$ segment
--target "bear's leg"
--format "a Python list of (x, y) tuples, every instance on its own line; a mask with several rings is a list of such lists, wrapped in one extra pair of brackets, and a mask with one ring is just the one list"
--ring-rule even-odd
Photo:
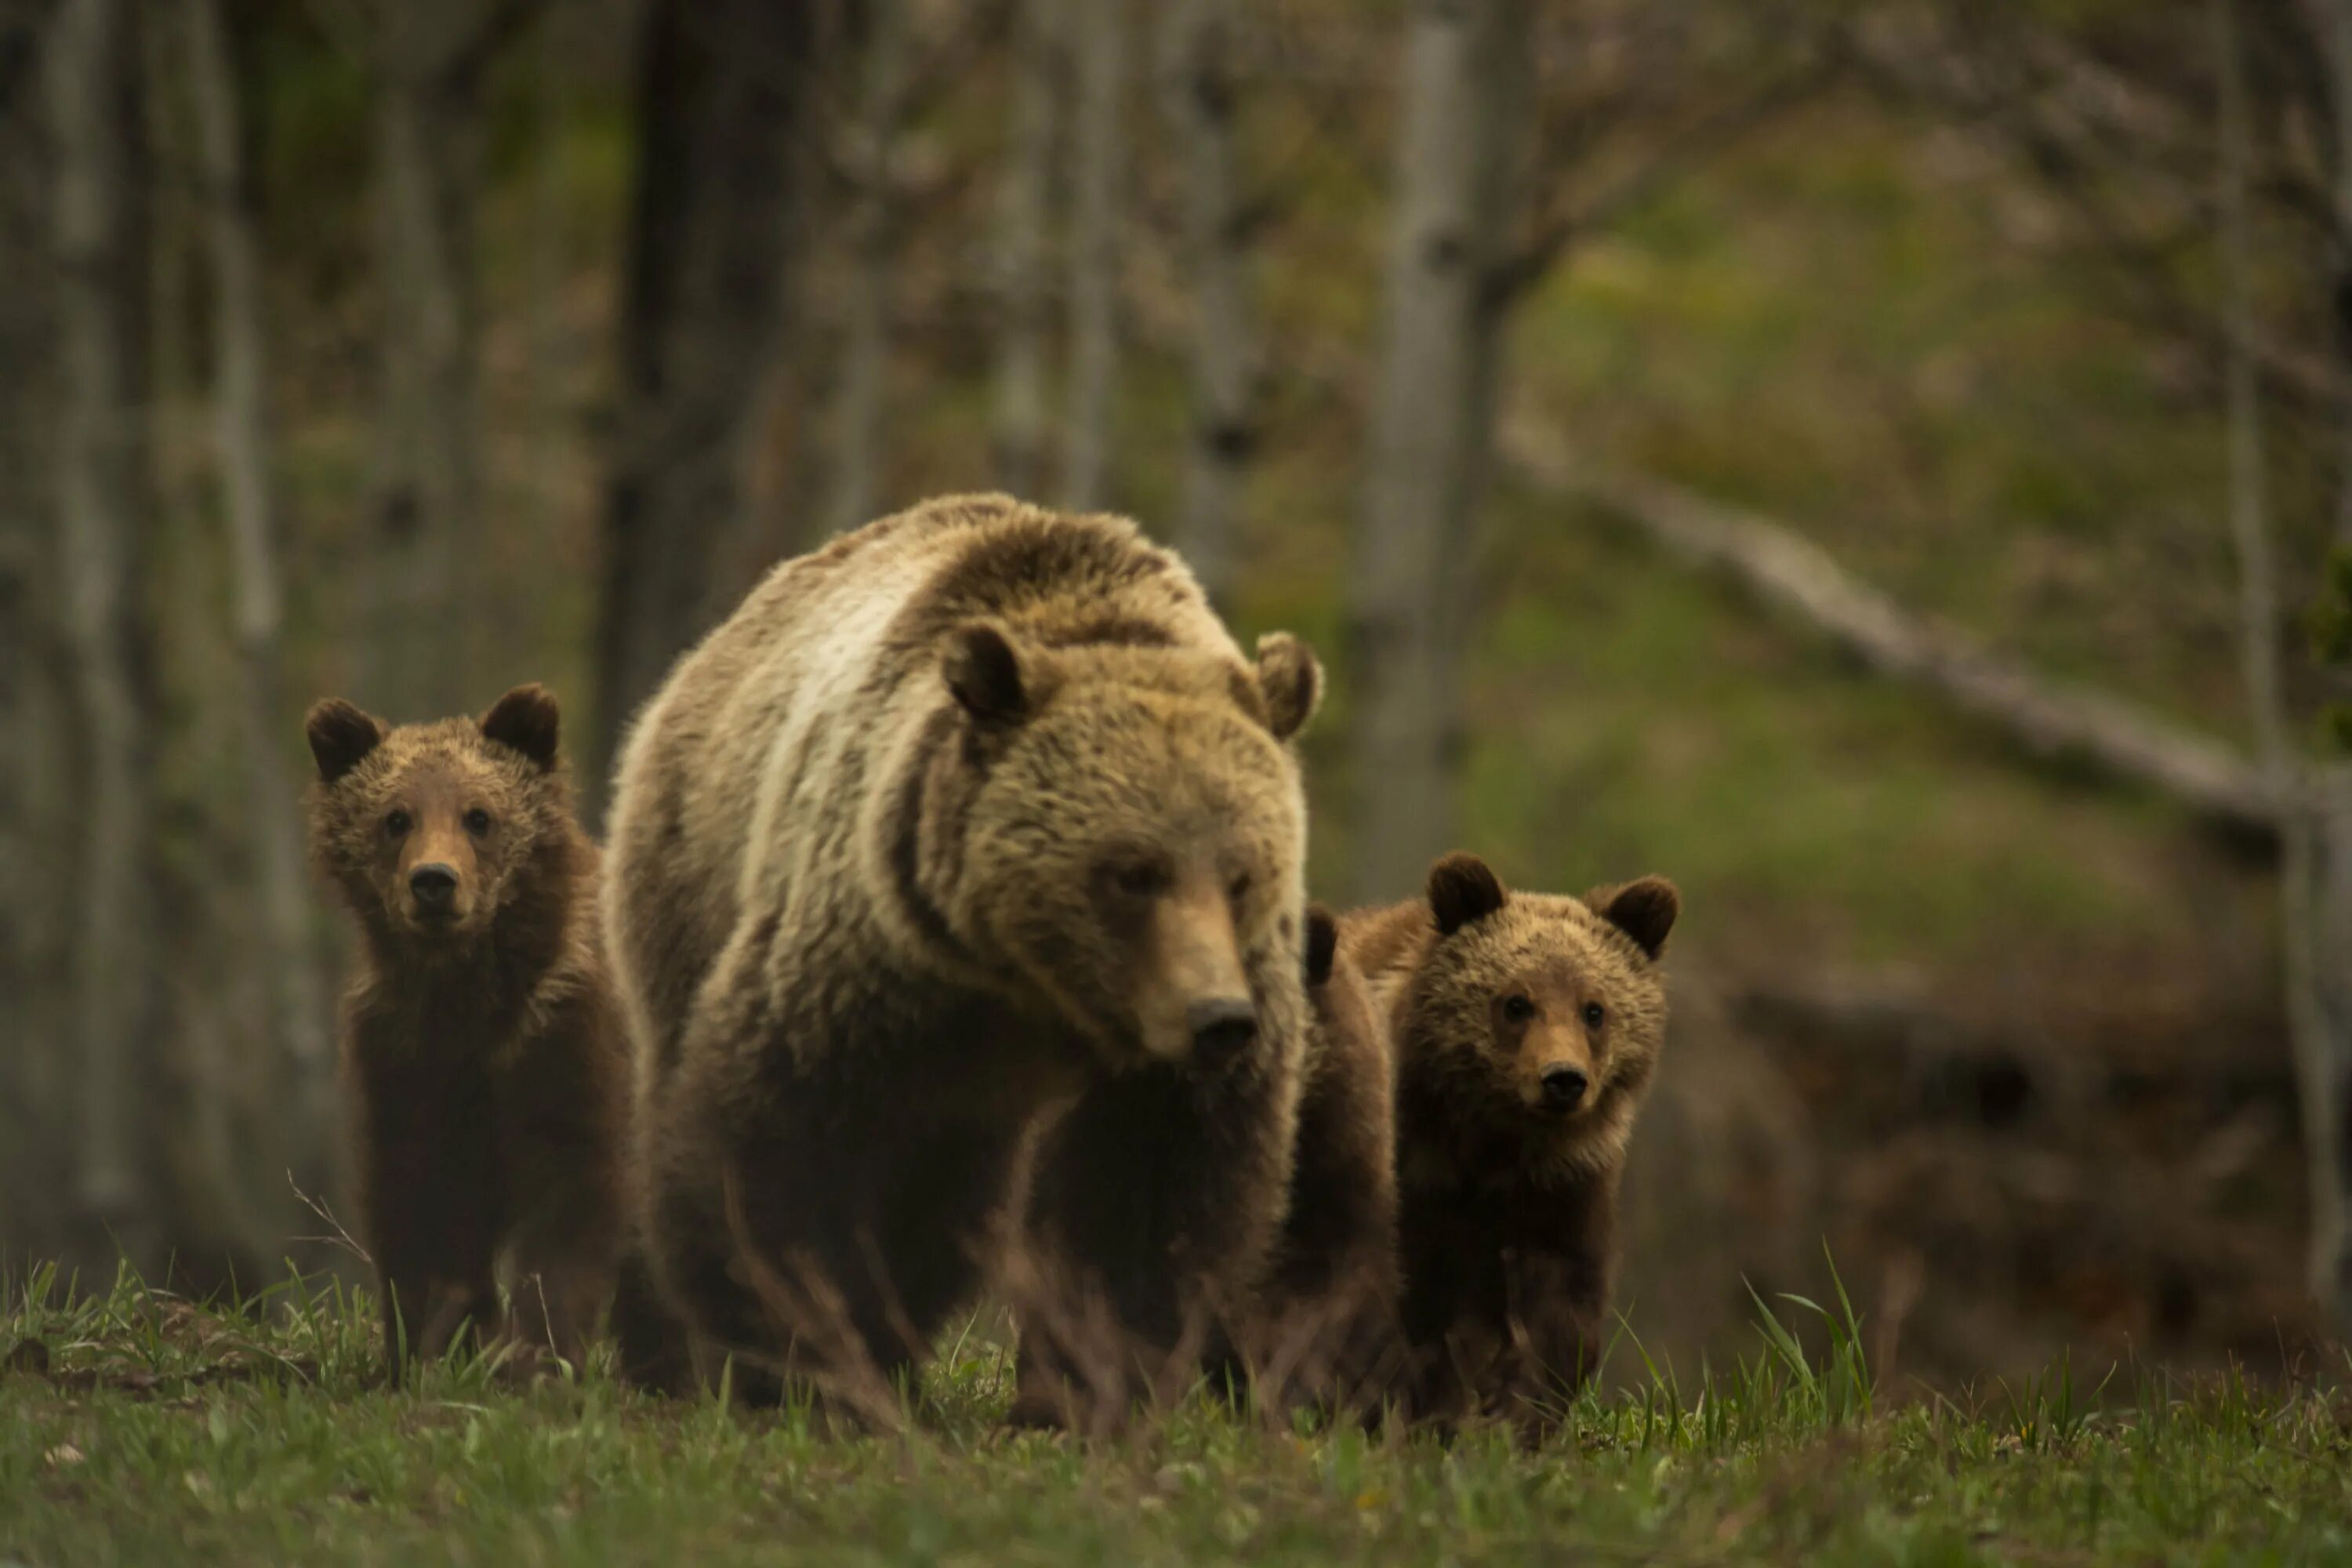
[(1245, 1319), (1283, 1216), (1289, 1173), (1290, 1089), (1278, 1077), (1286, 1065), (1252, 1058), (1211, 1077), (1157, 1068), (1129, 1071), (1094, 1086), (1045, 1141), (1030, 1199), (1024, 1239), (1035, 1276), (1021, 1301), (1022, 1338), (1015, 1423), (1116, 1427), (1138, 1398), (1167, 1402), (1191, 1385), (1205, 1361), (1223, 1362), (1228, 1333)]
[(1525, 1439), (1538, 1440), (1557, 1428), (1581, 1389), (1597, 1373), (1601, 1352), (1607, 1287), (1602, 1260), (1566, 1237), (1569, 1244), (1551, 1247), (1524, 1243), (1513, 1248), (1509, 1262), (1511, 1304), (1508, 1329), (1511, 1350), (1490, 1399), (1495, 1413), (1512, 1422)]
[(470, 1268), (446, 1255), (429, 1265), (396, 1260), (380, 1272), (384, 1359), (388, 1374), (397, 1382), (410, 1364), (438, 1360), (469, 1331), (480, 1344), (498, 1320), (498, 1299), (488, 1251), (484, 1250)]
[(498, 1306), (494, 1272), (500, 1220), (498, 1183), (486, 1130), (478, 1118), (445, 1114), (448, 1110), (409, 1082), (390, 1092), (362, 1088), (361, 1175), (362, 1230), (377, 1269), (383, 1323), (383, 1353), (387, 1372), (396, 1382), (415, 1361), (438, 1359), (468, 1326), (484, 1338), (496, 1327)]
[(651, 1229), (660, 1278), (698, 1331), (737, 1357), (736, 1384), (757, 1403), (782, 1398), (784, 1376), (805, 1377), (826, 1400), (883, 1416), (878, 1402), (895, 1403), (894, 1385), (924, 1359), (945, 1315), (975, 1293), (982, 1226), (1003, 1198), (1013, 1135), (995, 1126), (898, 1128), (822, 1122), (793, 1106), (769, 1108), (752, 1138), (732, 1138), (708, 1160), (658, 1165)]
[(688, 1330), (660, 1298), (649, 1263), (640, 1248), (632, 1247), (623, 1256), (618, 1268), (611, 1312), (611, 1328), (616, 1344), (621, 1379), (641, 1389), (671, 1396), (682, 1396), (691, 1389), (693, 1373)]
[(1503, 1370), (1510, 1342), (1509, 1313), (1510, 1290), (1505, 1263), (1513, 1241), (1475, 1189), (1409, 1190), (1402, 1196), (1401, 1232), (1403, 1282), (1401, 1318), (1410, 1360), (1403, 1382), (1405, 1412), (1412, 1419), (1446, 1429), (1475, 1414)]
[(1385, 1058), (1374, 1053), (1369, 1061), (1324, 1063), (1301, 1100), (1289, 1208), (1266, 1297), (1266, 1310), (1254, 1325), (1249, 1351), (1259, 1374), (1263, 1397), (1369, 1414), (1378, 1407), (1402, 1367), (1403, 1349), (1397, 1319), (1400, 1289), (1391, 1114), (1384, 1077)]
[(514, 1080), (499, 1084), (501, 1137), (506, 1187), (514, 1221), (509, 1241), (514, 1269), (509, 1334), (532, 1355), (551, 1352), (577, 1368), (614, 1289), (622, 1226), (618, 1107), (605, 1103), (605, 1084), (581, 1071), (577, 1056), (561, 1048), (572, 1041), (542, 1037), (522, 1059)]

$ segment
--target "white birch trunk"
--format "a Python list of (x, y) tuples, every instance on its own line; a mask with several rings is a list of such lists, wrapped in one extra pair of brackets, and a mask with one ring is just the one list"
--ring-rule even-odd
[(1463, 749), (1462, 673), (1477, 531), (1494, 434), (1502, 321), (1490, 279), (1516, 195), (1528, 87), (1528, 0), (1416, 0), (1407, 39), (1380, 366), (1351, 589), (1353, 673), (1357, 685), (1353, 837), (1357, 896), (1368, 901), (1408, 895), (1457, 832), (1456, 778)]
[(1077, 68), (1076, 103), (1072, 139), (1073, 189), (1068, 274), (1068, 358), (1063, 426), (1062, 506), (1072, 510), (1092, 510), (1105, 505), (1118, 385), (1121, 184), (1129, 175), (1124, 132), (1129, 16), (1128, 0), (1080, 0), (1075, 9), (1073, 40)]
[(151, 770), (152, 687), (140, 626), (146, 443), (135, 44), (130, 0), (62, 0), (48, 32), (44, 65), (47, 109), (56, 163), (53, 226), (58, 287), (58, 534), (65, 638), (80, 746), (82, 792), (72, 982), (79, 1075), (79, 1162), (71, 1179), (85, 1222), (111, 1230), (136, 1259), (147, 1224), (140, 1112), (148, 1078), (140, 1062), (155, 1021), (157, 951), (152, 926)]
[[(194, 113), (215, 299), (215, 418), (230, 546), (233, 629), (239, 667), (238, 710), (261, 930), (248, 953), (270, 1007), (269, 1049), (253, 1066), (250, 1104), (261, 1132), (281, 1157), (315, 1142), (298, 1129), (318, 1129), (330, 1111), (327, 995), (314, 943), (301, 837), (302, 805), (281, 738), (293, 721), (280, 716), (282, 606), (270, 428), (266, 315), (257, 224), (245, 158), (236, 69), (219, 0), (185, 0), (186, 70)], [(283, 1195), (285, 1172), (256, 1171), (273, 1201)]]
[(465, 710), (462, 670), (474, 626), (456, 553), (474, 525), (481, 469), (477, 392), (477, 315), (473, 216), (480, 111), (475, 85), (455, 58), (478, 9), (472, 0), (418, 0), (385, 5), (380, 12), (374, 136), (378, 236), (384, 307), (372, 613), (367, 640), (372, 664), (362, 683), (372, 700), (404, 717), (435, 717)]
[(1046, 342), (1049, 301), (1048, 238), (1055, 214), (1055, 163), (1058, 121), (1061, 0), (1018, 0), (1013, 43), (1013, 99), (1011, 136), (997, 206), (994, 264), (999, 300), (999, 321), (993, 374), (993, 443), (998, 481), (1008, 492), (1035, 500), (1043, 489), (1048, 403)]
[(1234, 54), (1234, 0), (1175, 0), (1167, 12), (1161, 92), (1184, 172), (1184, 260), (1194, 290), (1192, 334), (1192, 431), (1175, 542), (1219, 607), (1228, 605), (1237, 567), (1239, 518), (1245, 474), (1255, 444), (1258, 383), (1249, 258), (1241, 228), (1241, 184)]
[(2294, 738), (2281, 674), (2278, 573), (2269, 516), (2256, 367), (2251, 353), (2255, 317), (2248, 189), (2251, 154), (2245, 67), (2237, 33), (2234, 0), (2214, 0), (2211, 11), (2221, 85), (2219, 136), (2222, 163), (2220, 202), (2227, 349), (2225, 373), (2231, 537), (2240, 569), (2242, 665), (2260, 756), (2280, 803), (2281, 927), (2286, 1005), (2297, 1077), (2310, 1208), (2309, 1277), (2315, 1298), (2344, 1331), (2352, 1331), (2352, 1154), (2346, 1147), (2347, 1109), (2352, 1107), (2352, 867), (2338, 849), (2352, 847), (2352, 814), (2333, 802), (2320, 807), (2314, 774)]
[(843, 356), (835, 411), (833, 482), (824, 514), (827, 533), (844, 532), (871, 520), (879, 510), (883, 433), (887, 409), (887, 374), (897, 206), (895, 153), (904, 103), (908, 21), (902, 0), (866, 0), (866, 33), (863, 51), (854, 192), (848, 223), (852, 266), (844, 303)]

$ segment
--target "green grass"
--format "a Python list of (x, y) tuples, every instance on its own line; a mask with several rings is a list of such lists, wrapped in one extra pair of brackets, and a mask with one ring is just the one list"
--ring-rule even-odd
[(907, 1437), (835, 1436), (805, 1412), (748, 1416), (713, 1401), (659, 1403), (617, 1388), (604, 1370), (519, 1384), (481, 1359), (435, 1366), (404, 1390), (375, 1378), (364, 1299), (289, 1284), (249, 1302), (198, 1308), (123, 1279), (107, 1294), (70, 1300), (40, 1278), (0, 1316), (0, 1345), (38, 1342), (48, 1365), (0, 1379), (0, 1564), (168, 1560), (389, 1562), (1361, 1562), (2314, 1563), (2352, 1560), (2352, 1405), (2332, 1383), (2261, 1391), (2238, 1379), (2183, 1387), (2146, 1371), (2089, 1383), (2069, 1368), (1969, 1401), (1893, 1402), (1873, 1387), (1851, 1306), (1780, 1300), (1761, 1319), (1758, 1351), (1735, 1369), (1685, 1380), (1657, 1366), (1628, 1394), (1582, 1398), (1558, 1440), (1531, 1453), (1482, 1431), (1454, 1441), (1280, 1431), (1232, 1416), (1197, 1396), (1114, 1446), (1002, 1431), (1006, 1358), (978, 1336), (957, 1336), (925, 1385)]

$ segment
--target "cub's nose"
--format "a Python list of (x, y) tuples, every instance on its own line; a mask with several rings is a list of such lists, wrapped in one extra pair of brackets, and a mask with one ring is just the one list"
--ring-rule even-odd
[(1564, 1066), (1551, 1068), (1543, 1073), (1540, 1082), (1548, 1107), (1563, 1110), (1573, 1109), (1582, 1101), (1589, 1086), (1588, 1075), (1576, 1068)]
[(1219, 1067), (1235, 1058), (1254, 1041), (1258, 1029), (1254, 1005), (1245, 999), (1227, 999), (1198, 1001), (1189, 1006), (1185, 1021), (1192, 1037), (1194, 1058), (1202, 1066)]
[(453, 868), (445, 864), (432, 863), (417, 867), (410, 873), (409, 885), (412, 895), (421, 908), (431, 910), (446, 909), (452, 901), (458, 885), (458, 878)]

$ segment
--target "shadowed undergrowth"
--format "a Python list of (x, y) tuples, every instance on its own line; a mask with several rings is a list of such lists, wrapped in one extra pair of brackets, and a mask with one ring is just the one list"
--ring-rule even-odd
[(1470, 1432), (1447, 1447), (1428, 1435), (1319, 1432), (1240, 1418), (1199, 1392), (1113, 1443), (1004, 1432), (1011, 1356), (985, 1328), (950, 1334), (895, 1437), (835, 1434), (806, 1409), (746, 1415), (710, 1399), (663, 1403), (619, 1388), (600, 1359), (575, 1375), (520, 1380), (491, 1356), (456, 1354), (401, 1389), (383, 1384), (362, 1297), (291, 1281), (245, 1300), (196, 1305), (125, 1277), (104, 1293), (73, 1295), (46, 1274), (13, 1289), (0, 1326), (0, 1563), (222, 1561), (1048, 1561), (1515, 1562), (1580, 1555), (1664, 1562), (2337, 1562), (2352, 1560), (2352, 1405), (2341, 1367), (2279, 1389), (2233, 1377), (2186, 1385), (2143, 1367), (2083, 1377), (2068, 1366), (1959, 1402), (1902, 1400), (1874, 1385), (1851, 1304), (1777, 1300), (1760, 1316), (1758, 1349), (1730, 1369), (1646, 1368), (1631, 1393), (1578, 1397), (1563, 1435), (1536, 1452), (1516, 1450), (1499, 1433)]

